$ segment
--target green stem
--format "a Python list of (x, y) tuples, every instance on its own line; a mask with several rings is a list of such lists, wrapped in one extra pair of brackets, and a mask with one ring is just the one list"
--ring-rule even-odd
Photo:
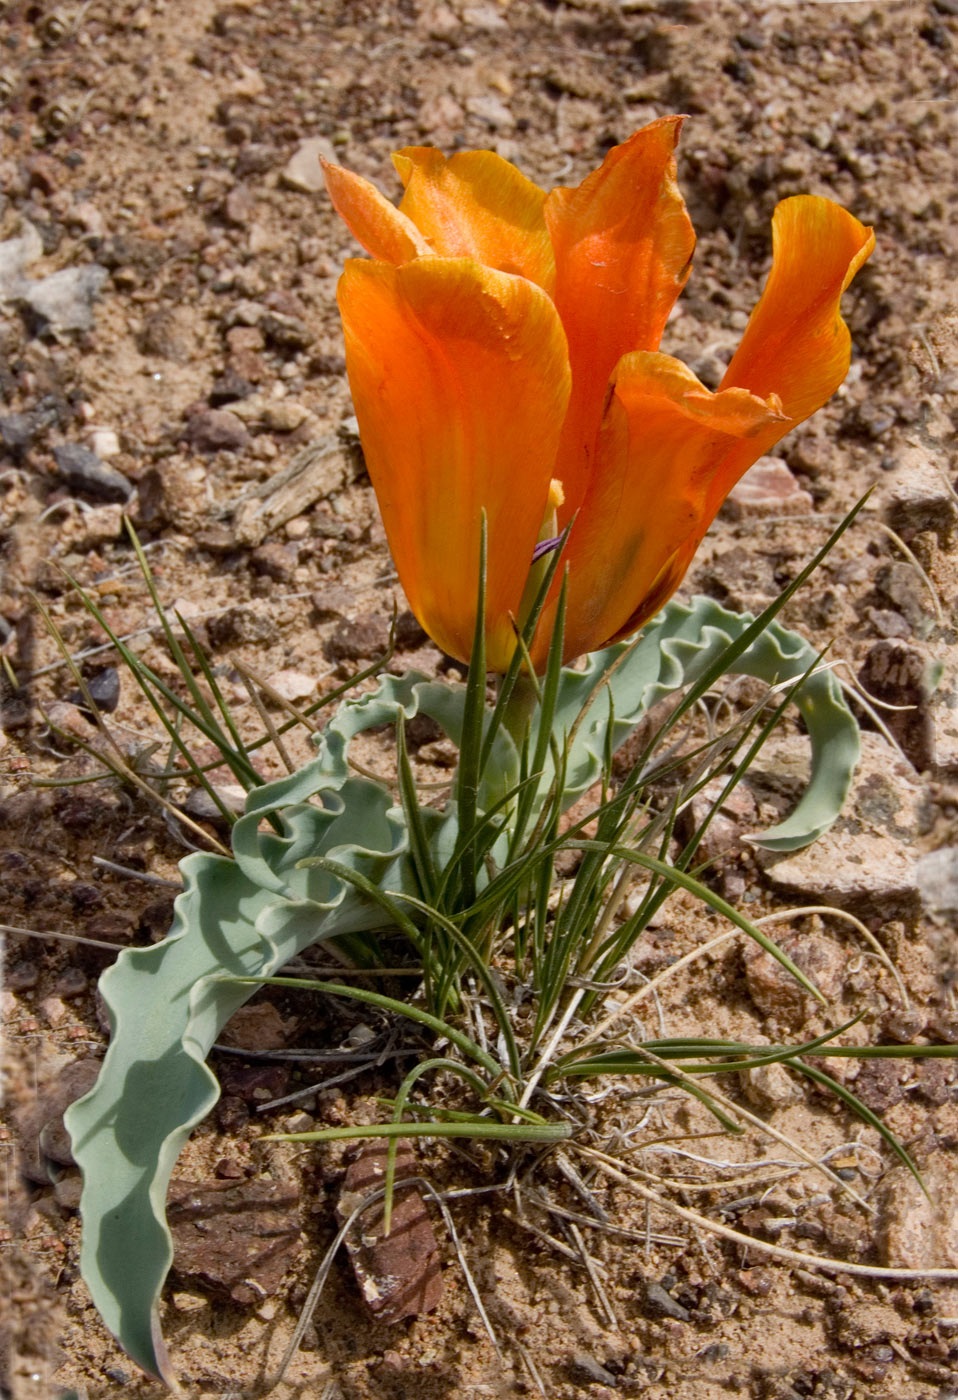
[(521, 754), (538, 701), (538, 687), (535, 679), (525, 672), (519, 672), (503, 714), (503, 725), (514, 741), (517, 751)]

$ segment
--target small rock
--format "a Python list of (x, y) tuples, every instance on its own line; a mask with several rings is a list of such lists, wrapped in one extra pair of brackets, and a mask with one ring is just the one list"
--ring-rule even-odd
[(18, 300), (28, 284), (23, 271), (43, 255), (43, 240), (37, 229), (25, 219), (21, 226), (22, 232), (16, 237), (0, 242), (0, 305)]
[(170, 1185), (167, 1213), (174, 1244), (174, 1268), (181, 1278), (192, 1279), (244, 1306), (257, 1305), (277, 1292), (288, 1269), (295, 1264), (301, 1253), (298, 1188), (287, 1182), (263, 1179), (238, 1182), (213, 1178), (197, 1182), (174, 1178)]
[[(195, 788), (187, 797), (182, 808), (193, 820), (209, 822), (215, 825), (228, 824), (228, 820), (214, 797), (203, 788)], [(239, 784), (226, 783), (214, 785), (214, 791), (229, 812), (235, 816), (242, 815), (245, 810), (247, 791)]]
[(98, 499), (126, 504), (130, 500), (134, 489), (128, 479), (115, 469), (108, 466), (88, 448), (77, 444), (67, 443), (53, 448), (53, 454), (57, 469), (71, 489)]
[(349, 590), (339, 585), (325, 585), (312, 594), (310, 600), (317, 617), (321, 619), (336, 616), (342, 616), (352, 611), (356, 605), (355, 595)]
[[(814, 1010), (817, 1003), (775, 957), (750, 940), (743, 950), (747, 985), (751, 999), (764, 1015), (773, 1016), (790, 1024), (800, 1026)], [(810, 932), (789, 932), (777, 939), (777, 947), (814, 983), (829, 1002), (835, 1002), (845, 985), (846, 957), (840, 945), (821, 934)]]
[(60, 537), (61, 543), (76, 552), (83, 553), (118, 539), (125, 534), (124, 518), (127, 510), (124, 505), (112, 504), (87, 509), (62, 522)]
[(317, 683), (316, 678), (291, 668), (278, 671), (267, 678), (267, 684), (280, 698), (294, 703), (311, 697), (315, 691)]
[(37, 985), (39, 974), (37, 966), (33, 961), (21, 960), (12, 965), (8, 970), (4, 980), (4, 986), (13, 991), (29, 991)]
[[(391, 1323), (435, 1310), (441, 1300), (442, 1280), (438, 1245), (422, 1198), (417, 1190), (408, 1188), (395, 1192), (390, 1234), (382, 1234), (383, 1202), (366, 1209), (346, 1236), (346, 1245), (364, 1300), (379, 1322)], [(347, 1170), (336, 1208), (338, 1220), (343, 1224), (367, 1195), (385, 1184), (387, 1144), (373, 1140), (363, 1146)], [(417, 1174), (417, 1164), (408, 1141), (399, 1140), (396, 1162), (396, 1181)]]
[(232, 1060), (224, 1068), (220, 1077), (224, 1093), (238, 1097), (246, 1103), (260, 1105), (284, 1096), (289, 1086), (289, 1070), (284, 1064), (270, 1064), (255, 1066), (236, 1065)]
[(83, 1183), (82, 1175), (79, 1169), (73, 1168), (62, 1171), (55, 1176), (54, 1183), (54, 1194), (58, 1204), (66, 1210), (75, 1211), (79, 1209)]
[(910, 562), (897, 561), (880, 567), (875, 575), (875, 590), (904, 617), (913, 632), (920, 636), (927, 635), (933, 621), (931, 598), (926, 585), (918, 572)]
[(446, 769), (454, 769), (459, 761), (459, 751), (453, 742), (445, 737), (434, 741), (424, 743), (418, 746), (418, 756), (423, 762)]
[(345, 373), (346, 365), (344, 356), (323, 352), (312, 355), (309, 365), (310, 372), (318, 376), (339, 376)]
[(36, 437), (41, 433), (46, 425), (44, 416), (36, 412), (11, 414), (0, 418), (0, 440), (16, 459), (20, 459), (28, 451)]
[(214, 381), (208, 396), (208, 401), (211, 407), (216, 408), (248, 398), (253, 392), (253, 385), (232, 367)]
[(573, 1355), (569, 1365), (569, 1374), (572, 1381), (579, 1385), (600, 1385), (616, 1388), (619, 1380), (613, 1374), (587, 1353), (580, 1352)]
[(69, 967), (60, 974), (54, 986), (54, 994), (64, 999), (70, 999), (82, 995), (89, 989), (89, 979), (81, 969), (76, 967)]
[(905, 1166), (894, 1166), (885, 1174), (880, 1192), (880, 1240), (884, 1256), (883, 1262), (893, 1267), (903, 1267), (920, 1270), (941, 1267), (958, 1268), (958, 1212), (955, 1208), (958, 1197), (958, 1160), (954, 1153), (936, 1150), (919, 1164), (928, 1197)]
[(266, 312), (261, 317), (258, 324), (267, 340), (279, 349), (292, 352), (308, 349), (315, 339), (315, 335), (299, 316), (274, 312)]
[(325, 648), (327, 657), (333, 661), (371, 659), (383, 654), (387, 650), (389, 642), (389, 629), (384, 619), (377, 617), (368, 617), (363, 619), (343, 621), (328, 640)]
[(463, 7), (462, 16), (464, 24), (476, 29), (488, 32), (505, 29), (508, 22), (497, 4), (485, 3)]
[(137, 337), (137, 346), (143, 356), (152, 356), (178, 363), (186, 362), (190, 356), (190, 341), (188, 331), (181, 314), (172, 308), (161, 308), (145, 318)]
[(858, 677), (868, 695), (883, 703), (912, 708), (881, 711), (883, 721), (919, 773), (934, 765), (934, 725), (928, 710), (928, 703), (933, 687), (929, 657), (918, 648), (888, 638), (877, 643), (869, 650)]
[(883, 495), (885, 521), (895, 530), (908, 536), (926, 530), (935, 531), (943, 548), (947, 547), (955, 527), (956, 505), (948, 486), (948, 463), (943, 459), (938, 459), (924, 448), (910, 444), (903, 452), (898, 469), (889, 476)]
[(740, 519), (749, 516), (806, 514), (813, 509), (812, 496), (800, 486), (783, 460), (776, 457), (761, 457), (732, 490), (722, 508), (722, 516), (731, 519)]
[(20, 298), (49, 330), (55, 332), (92, 330), (94, 323), (92, 307), (108, 274), (107, 269), (96, 264), (66, 268), (28, 284)]
[(225, 1094), (219, 1101), (216, 1108), (217, 1123), (221, 1132), (228, 1134), (237, 1135), (244, 1130), (249, 1121), (250, 1113), (245, 1101), (238, 1095)]
[(249, 444), (249, 436), (244, 425), (234, 413), (224, 409), (202, 409), (191, 417), (185, 435), (187, 441), (195, 450), (211, 453), (221, 451), (239, 451)]
[(691, 1319), (689, 1310), (673, 1298), (662, 1285), (654, 1281), (646, 1281), (645, 1286), (645, 1307), (647, 1316), (658, 1319), (666, 1318), (681, 1322), (687, 1322)]
[(298, 1028), (299, 1023), (297, 1018), (284, 1019), (276, 1007), (271, 1002), (262, 1002), (242, 1007), (234, 1013), (218, 1036), (218, 1043), (253, 1052), (283, 1049), (289, 1045)]
[(262, 643), (270, 644), (278, 638), (279, 630), (273, 617), (248, 605), (237, 605), (214, 617), (208, 619), (206, 625), (211, 644), (215, 647)]
[(48, 1025), (55, 1029), (66, 1021), (69, 1016), (69, 1010), (61, 998), (51, 995), (40, 1000), (38, 1009)]
[(765, 1110), (771, 1110), (801, 1101), (804, 1097), (800, 1086), (784, 1066), (777, 1062), (763, 1066), (759, 1066), (743, 1072), (741, 1076), (746, 1097), (756, 1106)]
[(292, 579), (298, 563), (298, 550), (293, 546), (281, 544), (277, 542), (269, 542), (258, 547), (252, 553), (251, 562), (254, 572), (280, 582), (288, 582)]
[(254, 197), (248, 187), (242, 184), (238, 184), (231, 189), (224, 200), (223, 209), (227, 221), (237, 227), (246, 227), (250, 222), (255, 211), (256, 205)]
[(397, 649), (401, 651), (417, 649), (429, 642), (429, 637), (415, 616), (409, 609), (405, 609), (397, 616), (395, 631), (395, 644)]
[(945, 846), (921, 856), (916, 863), (916, 879), (924, 906), (932, 915), (943, 916), (958, 913), (958, 846)]
[(321, 163), (321, 159), (336, 161), (336, 153), (331, 143), (323, 137), (313, 137), (302, 141), (288, 162), (281, 174), (281, 180), (290, 188), (307, 193), (314, 193), (325, 189)]
[(48, 1158), (62, 1165), (73, 1165), (70, 1140), (63, 1123), (63, 1115), (68, 1107), (92, 1088), (101, 1068), (101, 1060), (90, 1057), (69, 1062), (50, 1083), (16, 1117), (23, 1149), (21, 1168), (28, 1179), (44, 1183), (50, 1180), (44, 1159)]
[[(100, 712), (113, 713), (119, 704), (121, 690), (119, 670), (115, 667), (109, 666), (102, 669), (86, 679), (86, 685), (89, 696)], [(81, 709), (85, 716), (92, 720), (93, 716), (88, 712), (86, 698), (81, 690), (74, 690), (68, 697), (68, 702)]]
[(103, 458), (118, 455), (121, 449), (118, 433), (111, 428), (101, 427), (91, 429), (90, 438), (91, 449), (98, 457)]
[(494, 130), (511, 130), (515, 124), (515, 119), (510, 109), (500, 97), (490, 93), (467, 98), (465, 103), (466, 111), (472, 116), (479, 118)]
[[(862, 757), (843, 811), (831, 829), (809, 847), (793, 853), (755, 852), (771, 886), (787, 897), (811, 903), (826, 903), (867, 915), (873, 914), (888, 918), (914, 916), (921, 907), (916, 877), (917, 854), (912, 848), (921, 830), (923, 795), (914, 773), (880, 735), (862, 733)], [(805, 740), (769, 741), (744, 780), (756, 795), (790, 792), (796, 798), (808, 772)], [(780, 804), (783, 814), (789, 803)]]
[(866, 1059), (861, 1062), (854, 1083), (854, 1091), (857, 1097), (876, 1113), (881, 1114), (903, 1100), (907, 1091), (907, 1084), (913, 1077), (913, 1066), (909, 1061), (889, 1059)]
[(232, 410), (241, 421), (250, 426), (263, 427), (273, 431), (290, 432), (301, 426), (309, 416), (309, 410), (303, 405), (291, 400), (274, 398), (261, 394), (256, 394), (235, 403)]

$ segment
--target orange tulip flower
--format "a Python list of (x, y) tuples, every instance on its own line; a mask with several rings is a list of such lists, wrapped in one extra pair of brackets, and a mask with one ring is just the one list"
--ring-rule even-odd
[[(326, 164), (326, 181), (334, 206), (373, 260), (349, 260), (339, 285), (348, 372), (365, 456), (401, 581), (415, 616), (445, 652), (468, 661), (475, 623), (481, 514), (488, 522), (486, 637), (489, 669), (505, 671), (513, 653), (536, 547), (573, 523), (562, 561), (568, 572), (566, 659), (632, 634), (672, 596), (724, 498), (751, 464), (831, 396), (849, 369), (850, 335), (840, 313), (840, 296), (874, 247), (873, 232), (825, 197), (797, 196), (779, 203), (772, 218), (773, 262), (767, 283), (717, 393), (710, 392), (682, 362), (657, 350), (671, 309), (690, 272), (695, 237), (676, 179), (674, 152), (683, 117), (657, 119), (615, 148), (579, 186), (545, 193), (494, 152), (469, 150), (447, 158), (431, 147), (409, 147), (392, 157), (406, 189), (398, 209), (362, 177)], [(531, 653), (536, 667), (545, 664), (556, 596), (543, 612)]]

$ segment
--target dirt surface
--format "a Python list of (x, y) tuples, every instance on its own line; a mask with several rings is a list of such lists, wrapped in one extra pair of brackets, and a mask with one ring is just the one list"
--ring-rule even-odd
[[(577, 181), (619, 140), (659, 114), (687, 112), (678, 171), (699, 237), (694, 273), (662, 344), (716, 384), (768, 268), (770, 212), (781, 197), (806, 191), (834, 197), (877, 230), (878, 250), (844, 299), (855, 345), (850, 376), (829, 407), (780, 446), (763, 482), (724, 509), (685, 584), (735, 607), (761, 607), (784, 586), (868, 485), (877, 488), (865, 513), (786, 615), (883, 702), (897, 750), (873, 727), (850, 808), (833, 832), (804, 857), (759, 859), (740, 836), (788, 806), (804, 745), (795, 729), (761, 760), (740, 805), (713, 829), (718, 887), (752, 913), (823, 903), (854, 912), (898, 969), (911, 1005), (857, 929), (833, 916), (783, 919), (773, 930), (831, 997), (824, 1017), (733, 939), (664, 984), (648, 1032), (808, 1038), (865, 1007), (871, 1039), (958, 1038), (953, 992), (958, 740), (953, 433), (957, 374), (955, 2), (768, 5), (532, 0), (322, 0), (222, 5), (213, 0), (14, 3), (0, 9), (0, 472), (2, 698), (0, 859), (8, 924), (98, 940), (105, 948), (10, 934), (4, 995), (10, 1124), (3, 1132), (10, 1210), (0, 1261), (13, 1310), (4, 1327), (4, 1395), (158, 1396), (101, 1326), (77, 1271), (76, 1179), (55, 1117), (106, 1043), (93, 989), (114, 948), (163, 936), (185, 832), (129, 786), (72, 783), (98, 767), (69, 737), (94, 733), (69, 696), (76, 686), (40, 620), (41, 604), (92, 678), (114, 659), (61, 573), (68, 568), (159, 675), (173, 674), (120, 519), (125, 506), (146, 545), (162, 599), (193, 623), (249, 733), (260, 728), (238, 664), (302, 701), (369, 665), (382, 652), (398, 590), (368, 482), (354, 463), (334, 289), (351, 241), (315, 185), (318, 150), (398, 193), (389, 153), (407, 144), (496, 148), (544, 186)], [(576, 1166), (615, 1228), (600, 1230), (550, 1212), (548, 1202), (587, 1219), (591, 1204), (556, 1164), (544, 1164), (525, 1191), (454, 1201), (455, 1225), (502, 1352), (487, 1337), (439, 1219), (445, 1293), (436, 1313), (388, 1326), (369, 1315), (345, 1258), (339, 1260), (279, 1396), (356, 1400), (532, 1394), (681, 1400), (952, 1396), (958, 1386), (958, 1290), (944, 1284), (817, 1271), (680, 1220), (583, 1159)], [(867, 1266), (958, 1267), (958, 1090), (949, 1067), (845, 1062), (847, 1077), (917, 1156), (936, 1205), (928, 1206), (873, 1131), (783, 1071), (732, 1090), (757, 1116), (839, 1174), (829, 1179), (758, 1129), (731, 1140), (675, 1092), (638, 1099), (626, 1085), (590, 1104), (587, 1141), (650, 1174), (669, 1201), (775, 1246)], [(251, 1186), (233, 1231), (282, 1241), (253, 1288), (180, 1259), (163, 1308), (174, 1368), (191, 1397), (253, 1395), (278, 1362), (335, 1224), (343, 1154), (256, 1141), (270, 1127), (371, 1120), (396, 1083), (389, 1066), (266, 1115), (258, 1106), (314, 1079), (307, 1068), (221, 1055), (227, 1095), (181, 1159), (180, 1180)], [(319, 442), (331, 450), (328, 490), (260, 537), (235, 502)], [(342, 1011), (297, 996), (238, 1026), (233, 1046), (335, 1047), (355, 1028)], [(639, 948), (637, 968), (649, 977), (725, 928), (688, 901), (674, 899)], [(134, 767), (163, 754), (160, 725), (122, 672), (111, 727)], [(430, 1150), (422, 1167), (441, 1190), (488, 1186), (504, 1178), (495, 1154)], [(391, 666), (444, 674), (448, 664), (405, 615)], [(420, 735), (420, 769), (441, 778), (442, 742)], [(380, 736), (363, 757), (388, 768), (391, 741)]]

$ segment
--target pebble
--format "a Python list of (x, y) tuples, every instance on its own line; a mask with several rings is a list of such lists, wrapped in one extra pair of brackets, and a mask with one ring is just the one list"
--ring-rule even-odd
[(273, 643), (280, 633), (276, 623), (270, 614), (258, 611), (249, 605), (236, 605), (218, 616), (208, 619), (206, 624), (208, 636), (214, 647), (221, 647), (242, 644)]
[(55, 994), (64, 999), (71, 999), (82, 995), (88, 990), (89, 980), (87, 976), (80, 968), (72, 967), (64, 970), (57, 979), (54, 988)]
[(254, 392), (252, 383), (244, 377), (231, 365), (224, 373), (215, 379), (208, 395), (208, 402), (213, 409), (248, 398)]
[[(862, 737), (862, 757), (842, 814), (831, 829), (806, 849), (790, 853), (776, 853), (757, 849), (757, 859), (772, 887), (787, 898), (834, 905), (865, 916), (912, 917), (920, 908), (916, 874), (917, 854), (914, 848), (922, 826), (922, 792), (912, 768), (877, 734), (865, 732)], [(799, 737), (768, 742), (744, 781), (759, 795), (764, 784), (767, 792), (799, 794), (807, 770), (807, 743)]]
[(776, 457), (761, 457), (731, 491), (722, 509), (723, 516), (733, 520), (751, 516), (807, 514), (813, 509), (813, 498), (800, 486), (783, 460)]
[(66, 1064), (52, 1081), (41, 1089), (40, 1093), (16, 1115), (22, 1146), (21, 1169), (30, 1180), (47, 1183), (49, 1179), (43, 1158), (48, 1157), (62, 1165), (73, 1165), (69, 1138), (63, 1125), (63, 1115), (69, 1105), (88, 1091), (97, 1078), (102, 1062), (92, 1057), (86, 1057)]
[[(442, 1299), (442, 1276), (438, 1244), (420, 1192), (409, 1187), (395, 1194), (390, 1235), (382, 1234), (382, 1202), (367, 1209), (347, 1234), (345, 1241), (356, 1279), (369, 1310), (380, 1322), (391, 1323), (433, 1311)], [(336, 1208), (337, 1219), (343, 1224), (367, 1194), (382, 1185), (386, 1169), (387, 1144), (373, 1140), (363, 1145), (347, 1169)], [(408, 1141), (400, 1139), (397, 1144), (396, 1180), (416, 1174), (419, 1168)]]
[(39, 974), (37, 966), (33, 961), (22, 960), (15, 963), (8, 969), (4, 980), (7, 988), (16, 991), (29, 991), (37, 985)]
[(227, 221), (237, 227), (246, 227), (251, 221), (256, 205), (255, 199), (249, 188), (243, 184), (238, 184), (231, 189), (224, 200), (223, 209)]
[(580, 1352), (573, 1355), (569, 1364), (569, 1371), (570, 1379), (575, 1383), (586, 1386), (601, 1385), (616, 1388), (618, 1384), (618, 1379), (594, 1358), (587, 1353)]
[(944, 846), (920, 857), (916, 864), (916, 879), (923, 903), (927, 911), (934, 915), (941, 916), (958, 913), (958, 846)]
[(28, 451), (35, 439), (46, 425), (43, 414), (36, 412), (10, 414), (0, 418), (0, 441), (18, 460)]
[[(190, 792), (183, 805), (183, 810), (195, 820), (223, 824), (226, 820), (214, 797), (203, 788), (197, 788)], [(245, 811), (246, 791), (240, 784), (216, 784), (214, 790), (228, 810), (235, 815), (240, 815)]]
[(156, 357), (178, 363), (182, 363), (189, 359), (190, 353), (189, 337), (181, 315), (174, 308), (164, 307), (145, 317), (137, 338), (137, 345), (142, 355)]
[(895, 561), (879, 567), (874, 578), (875, 588), (907, 622), (912, 632), (921, 637), (926, 636), (933, 624), (931, 596), (927, 586), (912, 563), (905, 561)]
[[(800, 1026), (814, 1013), (817, 1003), (775, 957), (750, 940), (743, 948), (746, 982), (751, 1000), (765, 1016), (772, 1016), (791, 1025)], [(784, 933), (776, 939), (777, 945), (818, 988), (828, 1002), (833, 1003), (840, 997), (845, 982), (846, 956), (840, 944), (822, 934), (804, 930)]]
[[(90, 698), (101, 712), (109, 713), (115, 711), (119, 703), (121, 691), (120, 674), (116, 667), (110, 666), (101, 669), (86, 680), (86, 687)], [(86, 715), (86, 698), (81, 690), (73, 690), (68, 697), (69, 703), (81, 708)]]
[(59, 473), (71, 489), (98, 499), (126, 504), (133, 494), (133, 488), (128, 479), (115, 469), (107, 465), (90, 449), (79, 444), (66, 443), (53, 448), (53, 456)]
[(253, 1052), (278, 1050), (286, 1048), (296, 1033), (299, 1023), (296, 1017), (284, 1018), (272, 1002), (258, 1002), (238, 1009), (228, 1021), (218, 1036), (218, 1043)]
[(884, 639), (871, 647), (858, 674), (858, 678), (868, 695), (885, 704), (910, 708), (881, 710), (883, 721), (917, 771), (925, 771), (933, 766), (935, 758), (935, 736), (934, 725), (928, 709), (928, 702), (932, 688), (929, 656), (919, 648), (898, 640)]
[(292, 578), (298, 563), (298, 551), (293, 544), (285, 545), (272, 541), (255, 548), (251, 556), (251, 563), (254, 572), (280, 582), (289, 582)]
[(315, 678), (295, 669), (284, 669), (273, 673), (267, 679), (267, 684), (280, 698), (293, 702), (306, 699), (313, 695), (317, 682)]
[(801, 1088), (794, 1078), (781, 1064), (774, 1063), (745, 1071), (741, 1076), (746, 1097), (756, 1106), (766, 1111), (803, 1101), (804, 1095)]
[(258, 1305), (277, 1292), (288, 1269), (295, 1264), (301, 1253), (298, 1189), (290, 1183), (262, 1178), (238, 1182), (213, 1178), (198, 1182), (174, 1178), (170, 1186), (167, 1215), (174, 1242), (174, 1267), (181, 1278), (195, 1280), (245, 1306)]
[(252, 426), (264, 427), (273, 431), (290, 432), (301, 426), (309, 416), (309, 411), (304, 405), (288, 399), (278, 399), (262, 394), (254, 394), (233, 405), (232, 412), (243, 422)]
[(96, 427), (91, 430), (90, 437), (90, 445), (93, 452), (101, 459), (119, 454), (121, 450), (119, 437), (116, 431), (110, 428), (102, 427)]
[(470, 115), (478, 118), (495, 130), (511, 130), (515, 124), (515, 119), (510, 109), (502, 99), (492, 94), (483, 94), (466, 99), (465, 104), (466, 110)]
[(670, 1319), (681, 1322), (688, 1322), (691, 1316), (689, 1310), (672, 1297), (660, 1283), (648, 1280), (645, 1284), (645, 1307), (647, 1316), (658, 1319)]
[(297, 351), (308, 349), (315, 339), (314, 333), (299, 316), (276, 312), (264, 312), (258, 323), (267, 341), (282, 350)]
[(311, 137), (301, 142), (281, 173), (281, 181), (291, 189), (307, 193), (314, 193), (326, 189), (320, 162), (322, 158), (332, 161), (336, 160), (335, 150), (329, 141), (321, 137)]
[(224, 409), (200, 409), (191, 417), (185, 435), (187, 442), (195, 449), (202, 452), (241, 451), (249, 442), (249, 436), (245, 426), (234, 413)]
[(948, 462), (920, 446), (912, 444), (905, 448), (900, 457), (897, 468), (883, 483), (884, 518), (891, 528), (906, 535), (926, 530), (935, 531), (943, 548), (948, 546), (956, 521), (956, 505), (948, 486)]
[(56, 1175), (53, 1184), (55, 1197), (59, 1205), (66, 1210), (75, 1211), (79, 1209), (80, 1201), (83, 1185), (82, 1175), (78, 1168), (70, 1168)]
[(927, 1195), (905, 1166), (894, 1166), (885, 1174), (879, 1196), (879, 1238), (886, 1265), (920, 1270), (939, 1267), (958, 1268), (958, 1212), (953, 1208), (958, 1196), (958, 1159), (953, 1152), (935, 1150), (919, 1163)]
[(95, 263), (66, 268), (33, 282), (27, 283), (20, 298), (49, 330), (56, 332), (92, 330), (94, 325), (93, 305), (108, 274), (107, 269)]
[(327, 642), (325, 648), (327, 656), (333, 661), (372, 659), (386, 652), (389, 641), (389, 629), (384, 619), (376, 617), (355, 620), (345, 619), (341, 622)]
[(325, 618), (347, 614), (356, 606), (356, 596), (349, 590), (339, 585), (330, 584), (314, 592), (310, 599), (312, 607), (319, 618)]

